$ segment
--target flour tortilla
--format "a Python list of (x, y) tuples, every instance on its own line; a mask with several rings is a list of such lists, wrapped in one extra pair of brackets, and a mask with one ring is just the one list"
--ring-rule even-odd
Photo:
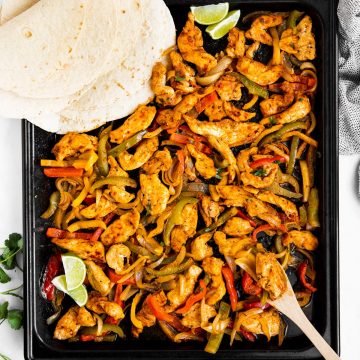
[(3, 0), (2, 4), (0, 6), (0, 25), (3, 25), (4, 23), (20, 14), (29, 8), (37, 2), (39, 1), (37, 0)]
[[(172, 17), (168, 9), (162, 0), (141, 0), (139, 2), (143, 18), (142, 27), (138, 29), (137, 33), (138, 37), (135, 49), (128, 53), (128, 57), (113, 71), (99, 78), (94, 87), (87, 92), (77, 101), (61, 112), (60, 115), (71, 120), (85, 124), (88, 119), (98, 118), (101, 123), (118, 119), (129, 114), (133, 111), (132, 106), (126, 111), (126, 104), (135, 93), (141, 94), (141, 88), (146, 94), (151, 95), (148, 91), (148, 84), (151, 76), (152, 68), (155, 62), (160, 60), (164, 52), (169, 48), (175, 44), (176, 38), (175, 28)], [(148, 97), (144, 95), (140, 98)]]
[[(18, 16), (7, 22), (0, 29), (0, 42), (2, 47), (0, 61), (0, 88), (7, 91), (11, 91), (21, 96), (35, 98), (47, 98), (68, 96), (77, 92), (96, 79), (104, 71), (108, 71), (110, 67), (104, 69), (104, 65), (111, 57), (117, 24), (116, 0), (108, 0), (104, 2), (97, 0), (42, 0)], [(58, 39), (54, 40), (57, 35)]]

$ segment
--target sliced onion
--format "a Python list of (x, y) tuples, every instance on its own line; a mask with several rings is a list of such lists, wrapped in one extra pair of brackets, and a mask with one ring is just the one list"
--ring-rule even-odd
[(96, 336), (101, 336), (103, 327), (103, 321), (101, 317), (97, 314), (94, 313), (93, 315), (97, 320), (97, 331)]
[(223, 74), (230, 64), (232, 63), (233, 59), (227, 56), (224, 56), (217, 64), (217, 65), (206, 74), (202, 77), (196, 77), (196, 80), (198, 84), (202, 86), (206, 86), (211, 84), (218, 80)]
[(226, 261), (228, 265), (232, 271), (234, 274), (236, 270), (236, 266), (235, 261), (233, 257), (227, 256), (226, 255), (224, 256)]
[(314, 78), (316, 80), (314, 86), (310, 89), (306, 90), (309, 92), (314, 92), (316, 90), (318, 82), (316, 73), (313, 71), (309, 69), (304, 69), (306, 70), (302, 71), (301, 76), (310, 77)]
[(178, 343), (186, 341), (200, 341), (200, 342), (204, 341), (204, 337), (199, 336), (191, 333), (189, 332), (184, 332), (177, 334), (174, 338), (174, 342)]
[(191, 192), (200, 192), (205, 194), (209, 194), (209, 185), (205, 183), (200, 183), (190, 182), (183, 186), (182, 191)]
[(310, 69), (314, 71), (315, 72), (316, 72), (316, 68), (313, 63), (309, 62), (305, 62), (300, 65), (300, 70)]
[(177, 334), (177, 332), (166, 322), (162, 320), (159, 320), (158, 322), (160, 327), (164, 333), (171, 341), (175, 342), (175, 337)]
[(46, 321), (47, 325), (51, 325), (51, 324), (55, 323), (55, 322), (60, 316), (62, 309), (62, 307), (59, 307), (58, 311), (57, 311), (52, 315), (49, 317), (48, 317)]

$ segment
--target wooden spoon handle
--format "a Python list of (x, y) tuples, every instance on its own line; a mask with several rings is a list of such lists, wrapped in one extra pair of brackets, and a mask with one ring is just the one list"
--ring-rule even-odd
[(300, 311), (293, 312), (291, 318), (292, 322), (293, 320), (312, 342), (326, 360), (340, 360), (340, 357), (336, 353), (323, 338), (318, 332), (308, 319), (302, 310), (299, 308)]

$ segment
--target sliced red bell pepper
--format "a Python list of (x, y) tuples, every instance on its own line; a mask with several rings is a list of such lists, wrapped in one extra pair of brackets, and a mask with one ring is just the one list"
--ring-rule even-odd
[(180, 170), (181, 174), (183, 174), (185, 170), (185, 155), (183, 150), (179, 150), (176, 152), (180, 165)]
[(44, 174), (48, 177), (54, 178), (61, 177), (79, 177), (83, 175), (84, 169), (79, 169), (72, 167), (65, 167), (61, 168), (45, 168), (44, 170)]
[(278, 227), (276, 227), (274, 226), (269, 224), (265, 224), (258, 227), (253, 231), (252, 236), (253, 240), (257, 242), (257, 235), (261, 232), (262, 232), (269, 230), (280, 230), (284, 232), (287, 232), (286, 226), (282, 224)]
[(177, 310), (176, 311), (177, 314), (181, 314), (182, 315), (187, 313), (193, 305), (199, 301), (201, 301), (206, 295), (207, 290), (206, 287), (204, 280), (200, 280), (199, 282), (200, 286), (200, 291), (196, 294), (192, 294), (187, 300), (184, 306)]
[(212, 155), (213, 153), (212, 149), (206, 145), (201, 142), (196, 142), (194, 146), (195, 146), (195, 149), (207, 155)]
[(165, 321), (175, 328), (177, 331), (182, 332), (188, 331), (187, 327), (183, 326), (179, 319), (179, 318), (174, 315), (165, 312), (163, 308), (159, 303), (154, 295), (149, 295), (146, 300), (147, 303), (157, 320), (161, 320)]
[(197, 142), (203, 142), (207, 143), (208, 141), (206, 137), (202, 136), (197, 134), (192, 131), (191, 130), (187, 125), (181, 125), (179, 128), (182, 132), (189, 136)]
[(63, 268), (62, 267), (62, 262), (61, 255), (60, 253), (51, 256), (47, 264), (44, 274), (44, 278), (42, 286), (42, 292), (44, 296), (45, 296), (47, 300), (52, 301), (55, 299), (55, 288), (52, 282), (53, 279), (62, 272)]
[(226, 288), (230, 298), (231, 307), (232, 311), (235, 311), (237, 306), (238, 298), (237, 292), (235, 286), (234, 276), (232, 271), (229, 266), (225, 266), (223, 267), (222, 268), (222, 274), (224, 278), (226, 286)]
[(181, 144), (187, 144), (193, 142), (193, 138), (192, 140), (189, 136), (177, 133), (172, 133), (169, 139), (171, 141)]
[(259, 167), (261, 167), (267, 164), (272, 163), (276, 161), (281, 162), (286, 162), (286, 160), (284, 157), (280, 156), (273, 156), (275, 157), (268, 158), (264, 158), (256, 160), (249, 164), (252, 169), (255, 169)]
[(247, 272), (244, 272), (242, 279), (242, 286), (245, 293), (251, 295), (256, 296), (261, 294), (262, 290), (262, 288), (255, 283), (255, 282)]
[(253, 342), (256, 340), (256, 336), (252, 333), (245, 330), (241, 328), (240, 331), (240, 332), (246, 340)]
[[(112, 283), (116, 283), (124, 277), (124, 275), (119, 275), (115, 273), (115, 271), (109, 268), (107, 271), (107, 274), (109, 278)], [(130, 277), (130, 278), (123, 282), (120, 283), (123, 285), (135, 285), (136, 283), (134, 277)]]
[(249, 221), (249, 222), (252, 227), (256, 227), (257, 223), (253, 220), (241, 210), (239, 208), (238, 211), (237, 215), (243, 219)]
[(62, 239), (66, 238), (71, 239), (81, 239), (90, 240), (92, 236), (92, 234), (90, 233), (76, 232), (71, 233), (67, 231), (55, 228), (48, 228), (46, 232), (46, 236), (50, 238), (57, 238)]
[(85, 198), (83, 202), (87, 205), (89, 206), (95, 203), (96, 202), (96, 198), (94, 197), (89, 197), (89, 196)]
[(309, 264), (305, 261), (306, 262), (301, 263), (298, 268), (298, 273), (299, 279), (302, 285), (307, 289), (312, 292), (313, 292), (317, 291), (317, 288), (313, 287), (310, 283), (309, 284), (306, 278), (306, 273), (308, 265)]
[[(125, 306), (125, 304), (120, 298), (122, 291), (122, 284), (117, 284), (116, 287), (114, 297), (114, 301), (122, 307), (123, 310)], [(118, 325), (119, 323), (121, 321), (110, 316), (107, 316), (105, 320), (105, 323), (109, 324)]]
[(207, 95), (200, 100), (195, 106), (196, 111), (199, 113), (200, 113), (205, 110), (205, 109), (211, 105), (218, 99), (216, 91), (213, 91), (213, 92)]
[(267, 303), (263, 304), (262, 305), (261, 301), (254, 301), (256, 302), (244, 303), (244, 309), (247, 310), (254, 308), (258, 308), (264, 310), (269, 308), (270, 306), (271, 305)]
[[(100, 237), (104, 230), (101, 228), (97, 228), (93, 234), (90, 240), (93, 242), (94, 242), (98, 241)], [(107, 215), (102, 219), (105, 224), (108, 225), (114, 217), (115, 215), (115, 213), (113, 212)]]
[(93, 341), (95, 340), (97, 336), (95, 335), (89, 335), (83, 334), (79, 336), (79, 341), (84, 342), (88, 342)]

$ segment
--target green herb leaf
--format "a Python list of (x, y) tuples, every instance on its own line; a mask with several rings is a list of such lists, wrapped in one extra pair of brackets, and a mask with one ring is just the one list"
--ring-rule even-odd
[(251, 172), (251, 173), (256, 176), (260, 177), (264, 177), (266, 175), (266, 171), (263, 169), (258, 169)]
[(277, 160), (276, 159), (273, 163), (277, 164), (277, 165), (281, 164), (281, 161)]
[(5, 360), (12, 360), (10, 358), (2, 354), (0, 354), (0, 359)]
[(276, 123), (276, 118), (272, 116), (269, 118), (269, 122), (271, 125), (275, 125), (277, 122)]
[(16, 330), (20, 329), (23, 323), (23, 311), (18, 309), (12, 309), (14, 310), (9, 310), (8, 313), (7, 319), (12, 329)]
[(177, 76), (175, 76), (175, 81), (180, 82), (186, 79), (184, 78), (186, 77)]
[(15, 268), (16, 264), (16, 254), (23, 249), (23, 240), (20, 234), (14, 233), (9, 235), (9, 240), (8, 238), (5, 242), (5, 249), (0, 257), (0, 262), (5, 268), (6, 269), (11, 270)]
[(216, 170), (216, 173), (215, 178), (219, 180), (223, 179), (222, 178), (222, 174), (224, 170), (225, 169), (219, 168)]
[(6, 319), (8, 315), (8, 305), (9, 303), (7, 301), (1, 304), (0, 305), (0, 320), (2, 319)]
[(15, 293), (15, 291), (19, 290), (23, 286), (21, 283), (21, 285), (17, 287), (6, 291), (0, 292), (0, 295), (8, 295), (20, 298), (21, 299), (23, 299), (23, 297)]
[(0, 268), (0, 283), (4, 284), (10, 281), (11, 279), (1, 267)]

